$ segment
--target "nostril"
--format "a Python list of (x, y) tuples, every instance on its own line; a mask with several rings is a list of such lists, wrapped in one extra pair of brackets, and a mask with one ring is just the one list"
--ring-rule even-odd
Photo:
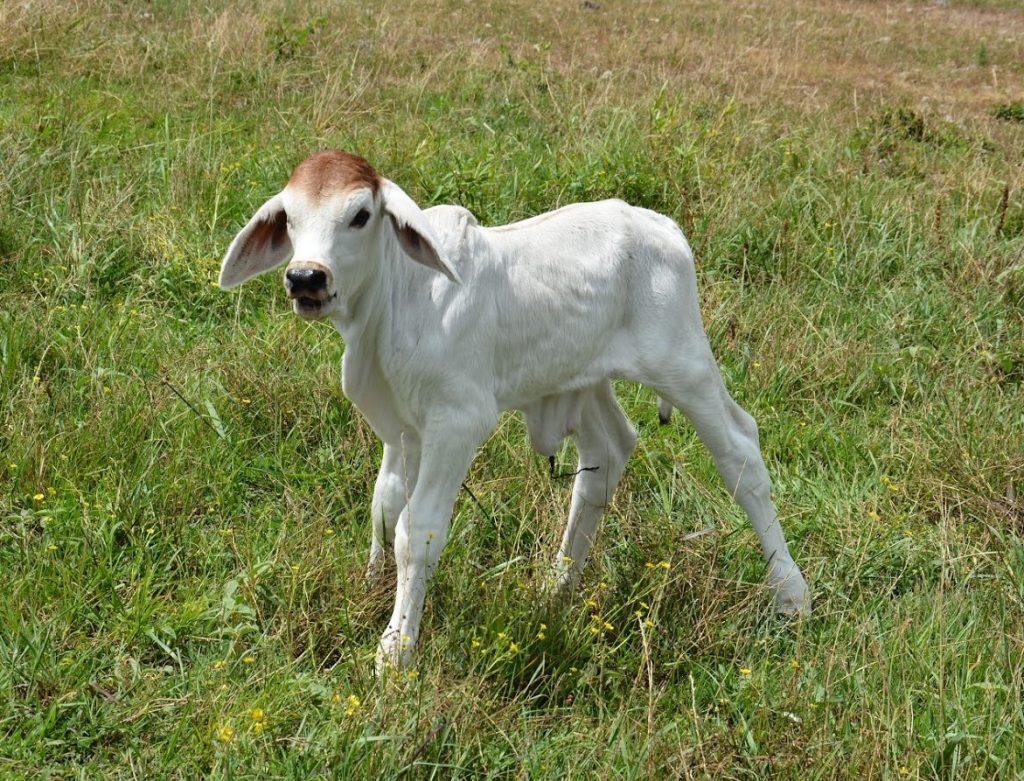
[(325, 272), (321, 270), (312, 268), (301, 268), (291, 268), (286, 271), (285, 278), (293, 291), (302, 290), (308, 290), (313, 291), (325, 288), (327, 281), (327, 277)]

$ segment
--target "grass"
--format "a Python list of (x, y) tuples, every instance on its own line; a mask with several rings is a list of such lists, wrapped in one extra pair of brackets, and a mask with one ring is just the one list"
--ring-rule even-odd
[[(1024, 436), (1024, 127), (1007, 112), (1024, 98), (1024, 20), (1012, 1), (929, 3), (828, 2), (576, 4), (315, 5), (121, 4), (48, 1), (0, 6), (0, 678), (0, 776), (7, 778), (665, 778), (1009, 778), (1024, 775), (1024, 510), (1019, 500)], [(539, 589), (568, 505), (569, 481), (551, 481), (517, 418), (507, 417), (475, 463), (456, 509), (452, 537), (431, 590), (415, 673), (379, 682), (371, 675), (375, 643), (390, 611), (390, 588), (364, 588), (368, 504), (380, 446), (339, 390), (337, 333), (293, 318), (273, 277), (228, 295), (213, 287), (220, 255), (240, 226), (308, 152), (328, 145), (358, 151), (423, 203), (462, 202), (486, 222), (508, 221), (576, 200), (618, 196), (676, 217), (698, 253), (704, 316), (728, 386), (758, 420), (783, 522), (817, 597), (812, 619), (788, 624), (772, 616), (756, 541), (688, 425), (658, 428), (652, 395), (624, 383), (619, 395), (642, 435), (575, 602), (564, 612), (545, 607)]]

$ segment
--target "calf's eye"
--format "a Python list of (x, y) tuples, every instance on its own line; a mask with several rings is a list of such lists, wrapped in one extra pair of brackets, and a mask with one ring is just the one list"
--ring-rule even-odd
[(371, 214), (365, 209), (361, 209), (354, 217), (350, 224), (350, 228), (361, 228), (366, 224)]

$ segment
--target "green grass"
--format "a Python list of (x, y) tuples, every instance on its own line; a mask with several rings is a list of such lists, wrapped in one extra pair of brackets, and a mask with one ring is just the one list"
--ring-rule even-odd
[[(445, 3), (441, 10), (276, 4), (254, 16), (242, 5), (43, 3), (0, 8), (0, 778), (139, 778), (1010, 778), (1024, 774), (1024, 509), (1019, 498), (1024, 466), (1024, 126), (998, 114), (1022, 99), (1024, 22), (1005, 2), (899, 7), (895, 18), (874, 2), (805, 5), (795, 0), (780, 10), (792, 24), (770, 25), (771, 8), (655, 3), (630, 8)], [(308, 152), (328, 145), (360, 152), (422, 203), (462, 202), (486, 222), (508, 221), (573, 201), (618, 196), (676, 217), (697, 251), (705, 320), (729, 389), (757, 417), (783, 523), (815, 593), (815, 616), (792, 624), (773, 617), (756, 540), (687, 424), (658, 427), (653, 396), (625, 383), (619, 395), (642, 436), (574, 602), (562, 611), (545, 605), (539, 591), (568, 506), (569, 481), (552, 481), (518, 419), (507, 417), (472, 467), (449, 542), (430, 592), (415, 674), (375, 680), (372, 655), (390, 611), (391, 587), (364, 587), (368, 505), (381, 447), (338, 387), (341, 340), (331, 328), (292, 317), (275, 274), (228, 295), (214, 286), (220, 256), (234, 234)]]

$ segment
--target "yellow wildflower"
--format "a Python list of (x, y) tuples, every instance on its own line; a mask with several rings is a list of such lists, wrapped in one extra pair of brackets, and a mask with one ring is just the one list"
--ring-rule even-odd
[(33, 500), (38, 503), (40, 503), (44, 501), (45, 497), (46, 496), (42, 493), (38, 493), (33, 496)]
[(351, 716), (355, 715), (361, 706), (361, 701), (355, 694), (350, 694), (346, 699), (347, 707), (346, 705), (345, 713), (347, 716)]
[(256, 661), (254, 656), (249, 655), (242, 658), (243, 663), (248, 665), (252, 664)]
[(217, 729), (216, 735), (218, 740), (223, 743), (229, 743), (233, 740), (235, 732), (234, 728), (229, 725), (223, 725)]
[(254, 721), (262, 721), (264, 718), (264, 711), (260, 708), (254, 708), (249, 711), (249, 714)]
[(752, 671), (750, 668), (743, 667), (739, 669), (739, 671), (742, 676), (750, 676)]

